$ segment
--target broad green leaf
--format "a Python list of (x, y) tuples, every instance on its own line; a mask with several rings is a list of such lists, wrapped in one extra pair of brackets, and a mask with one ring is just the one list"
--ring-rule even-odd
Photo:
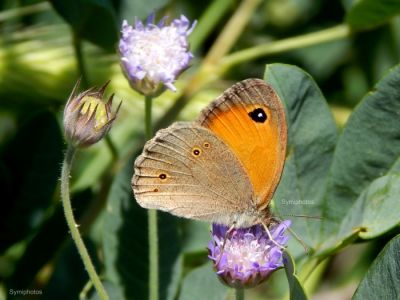
[(346, 17), (346, 21), (352, 28), (357, 29), (366, 29), (374, 27), (380, 25), (384, 23), (396, 15), (400, 14), (400, 1), (396, 0), (360, 0), (358, 1), (354, 1), (354, 3), (350, 9), (347, 13)]
[[(288, 131), (288, 145), (286, 162), (282, 178), (274, 197), (274, 202), (280, 215), (285, 219), (285, 215), (292, 215), (321, 216), (322, 204), (321, 200), (325, 190), (328, 173), (337, 137), (337, 128), (329, 108), (319, 88), (309, 75), (297, 67), (283, 64), (267, 65), (264, 77), (275, 89), (284, 103), (286, 108)], [(289, 218), (294, 221), (293, 228), (308, 245), (316, 245), (319, 241), (320, 220), (301, 218)], [(299, 253), (304, 253), (304, 249), (298, 248)]]
[(118, 32), (117, 21), (115, 11), (111, 0), (49, 0), (52, 4), (57, 12), (71, 25), (76, 35), (106, 49), (113, 50), (118, 38)]
[(0, 252), (4, 251), (9, 246), (33, 233), (43, 221), (46, 211), (52, 200), (57, 185), (60, 172), (60, 165), (62, 158), (63, 141), (58, 123), (54, 115), (49, 112), (41, 112), (29, 117), (18, 130), (14, 137), (2, 150), (0, 157), (2, 164), (0, 176), (0, 188), (3, 200), (0, 215)]
[(398, 213), (400, 209), (399, 194), (400, 196), (400, 174), (393, 174), (381, 177), (373, 181), (363, 192), (354, 204), (349, 210), (343, 219), (338, 232), (334, 237), (328, 238), (320, 248), (325, 249), (341, 247), (358, 236), (364, 239), (371, 239), (383, 234), (400, 224), (400, 217)]
[(398, 213), (400, 210), (400, 203), (399, 199), (400, 191), (400, 174), (390, 175), (376, 179), (361, 195), (355, 204), (355, 212), (352, 208), (350, 213), (347, 215), (353, 215), (361, 214), (362, 218), (360, 224), (346, 224), (347, 218), (342, 222), (341, 227), (345, 229), (357, 227), (361, 229), (359, 234), (361, 238), (368, 239), (376, 237), (388, 231), (399, 224), (400, 224), (400, 217)]
[(298, 278), (295, 274), (295, 271), (294, 262), (291, 256), (285, 251), (283, 254), (283, 261), (287, 278), (289, 286), (290, 292), (290, 299), (293, 300), (298, 300), (307, 299), (304, 289), (300, 283)]
[(372, 92), (368, 93), (351, 115), (337, 144), (330, 172), (330, 180), (325, 200), (323, 235), (328, 238), (333, 232), (337, 232), (339, 225), (363, 190), (367, 188), (372, 181), (387, 174), (399, 158), (400, 150), (400, 120), (399, 116), (400, 102), (400, 64), (391, 70), (374, 88)]
[(220, 282), (217, 276), (213, 270), (211, 263), (207, 263), (202, 266), (191, 271), (184, 279), (178, 300), (201, 300), (205, 299), (210, 300), (221, 300), (226, 299), (229, 289), (224, 285)]
[[(131, 185), (131, 179), (133, 172), (133, 162), (132, 160), (119, 172), (114, 181), (108, 199), (104, 222), (105, 229), (103, 242), (106, 274), (109, 279), (121, 288), (127, 299), (148, 299), (148, 293), (148, 230), (147, 211), (139, 206), (133, 197)], [(180, 254), (180, 239), (178, 235), (177, 218), (165, 213), (158, 212), (160, 279), (160, 299), (174, 299), (178, 289), (178, 280), (181, 276), (182, 260)]]
[(400, 235), (397, 235), (388, 243), (374, 261), (359, 285), (352, 299), (356, 300), (373, 299), (398, 299), (400, 294)]

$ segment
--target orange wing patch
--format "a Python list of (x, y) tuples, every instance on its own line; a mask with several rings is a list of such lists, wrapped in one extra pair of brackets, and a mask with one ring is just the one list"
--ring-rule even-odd
[(283, 107), (278, 97), (271, 87), (261, 80), (252, 80), (251, 86), (237, 87), (229, 90), (219, 99), (205, 111), (200, 119), (200, 123), (212, 131), (229, 146), (241, 162), (252, 183), (258, 208), (263, 209), (268, 205), (280, 180), (285, 159), (287, 138), (285, 117)]

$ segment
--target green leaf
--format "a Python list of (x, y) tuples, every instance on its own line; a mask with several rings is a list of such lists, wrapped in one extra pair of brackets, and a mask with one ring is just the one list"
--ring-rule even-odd
[(378, 26), (386, 22), (391, 18), (400, 13), (400, 1), (396, 0), (362, 0), (358, 1), (354, 1), (354, 3), (350, 9), (347, 13), (346, 17), (346, 21), (352, 28), (357, 29), (366, 29)]
[[(319, 88), (309, 75), (297, 67), (283, 64), (267, 65), (264, 77), (275, 89), (284, 103), (286, 110), (288, 130), (288, 152), (282, 178), (274, 197), (274, 202), (278, 211), (281, 216), (292, 215), (321, 216), (322, 204), (321, 199), (325, 192), (327, 177), (337, 137), (337, 128), (329, 108)], [(321, 221), (313, 219), (301, 218), (295, 218), (292, 227), (308, 245), (317, 245), (320, 237), (319, 229)], [(299, 253), (304, 253), (304, 248), (298, 247)]]
[(60, 165), (62, 158), (63, 141), (58, 123), (54, 115), (49, 112), (41, 112), (29, 117), (19, 129), (13, 139), (6, 145), (1, 154), (2, 166), (0, 176), (0, 189), (2, 193), (2, 206), (0, 214), (0, 252), (16, 242), (26, 237), (39, 227), (44, 217), (45, 212), (52, 200), (57, 185), (60, 172)]
[(99, 46), (113, 51), (118, 38), (118, 30), (116, 14), (113, 6), (111, 0), (49, 0), (55, 9), (72, 27), (75, 33), (78, 37), (83, 38)]
[(368, 187), (374, 179), (381, 177), (388, 173), (398, 160), (400, 151), (400, 120), (399, 116), (400, 102), (400, 64), (389, 72), (374, 88), (372, 92), (368, 93), (351, 115), (338, 142), (335, 152), (330, 174), (330, 180), (325, 200), (325, 204), (323, 228), (323, 235), (327, 237), (337, 231), (343, 219), (364, 189)]
[(398, 299), (400, 292), (400, 247), (400, 235), (397, 235), (388, 243), (374, 261), (359, 285), (352, 299), (356, 300), (367, 299)]
[(400, 209), (400, 203), (398, 198), (400, 194), (400, 174), (393, 174), (378, 178), (371, 183), (363, 192), (344, 217), (337, 235), (332, 238), (327, 239), (322, 247), (327, 249), (342, 246), (356, 237), (360, 237), (364, 239), (369, 239), (374, 238), (383, 234), (395, 227), (400, 223), (400, 217), (398, 213)]
[(376, 237), (388, 231), (400, 223), (400, 217), (398, 213), (400, 210), (400, 203), (399, 199), (400, 191), (400, 174), (395, 175), (389, 175), (376, 179), (362, 194), (355, 204), (356, 210), (351, 212), (351, 215), (362, 214), (362, 219), (359, 225), (355, 224), (345, 224), (346, 218), (342, 224), (342, 228), (352, 228), (357, 227), (361, 228), (360, 235), (361, 238), (368, 239)]
[(286, 251), (284, 252), (283, 253), (283, 261), (287, 278), (289, 286), (290, 292), (290, 299), (293, 300), (297, 300), (308, 299), (305, 293), (304, 289), (300, 283), (298, 278), (295, 274), (295, 270), (293, 258)]
[(195, 269), (188, 274), (185, 278), (183, 282), (179, 298), (179, 300), (201, 300), (205, 299), (210, 300), (219, 300), (224, 299), (228, 296), (229, 289), (218, 280), (217, 276), (213, 270), (211, 263), (207, 263), (200, 267)]
[[(106, 274), (109, 279), (121, 288), (127, 299), (148, 299), (148, 230), (147, 211), (139, 206), (133, 197), (131, 185), (131, 180), (133, 173), (133, 159), (119, 172), (114, 181), (108, 199), (104, 223), (106, 230), (104, 236), (104, 254), (106, 269)], [(180, 253), (181, 242), (178, 233), (177, 218), (165, 213), (158, 212), (160, 279), (160, 299), (174, 299), (177, 293), (179, 281), (182, 270), (182, 260)]]

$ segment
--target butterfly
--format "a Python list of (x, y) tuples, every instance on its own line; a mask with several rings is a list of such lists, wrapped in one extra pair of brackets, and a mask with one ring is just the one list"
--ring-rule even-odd
[(134, 162), (134, 173), (131, 183), (136, 201), (144, 208), (161, 210), (182, 217), (239, 227), (247, 227), (261, 223), (268, 227), (272, 219), (269, 204), (280, 180), (285, 161), (287, 141), (287, 129), (284, 107), (278, 95), (270, 85), (259, 79), (247, 79), (233, 85), (204, 109), (197, 120), (192, 122), (176, 122), (167, 128), (159, 130), (154, 137), (145, 144), (142, 154)]

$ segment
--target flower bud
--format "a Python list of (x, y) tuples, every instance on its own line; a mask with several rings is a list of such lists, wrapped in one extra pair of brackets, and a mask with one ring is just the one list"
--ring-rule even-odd
[(109, 97), (108, 101), (104, 101), (103, 96), (109, 81), (104, 84), (99, 90), (92, 88), (77, 95), (77, 91), (80, 81), (78, 81), (73, 90), (65, 107), (63, 121), (66, 140), (76, 147), (87, 147), (99, 141), (110, 129), (112, 124), (116, 117), (121, 104), (119, 104), (115, 112), (112, 114), (112, 104), (114, 93)]

